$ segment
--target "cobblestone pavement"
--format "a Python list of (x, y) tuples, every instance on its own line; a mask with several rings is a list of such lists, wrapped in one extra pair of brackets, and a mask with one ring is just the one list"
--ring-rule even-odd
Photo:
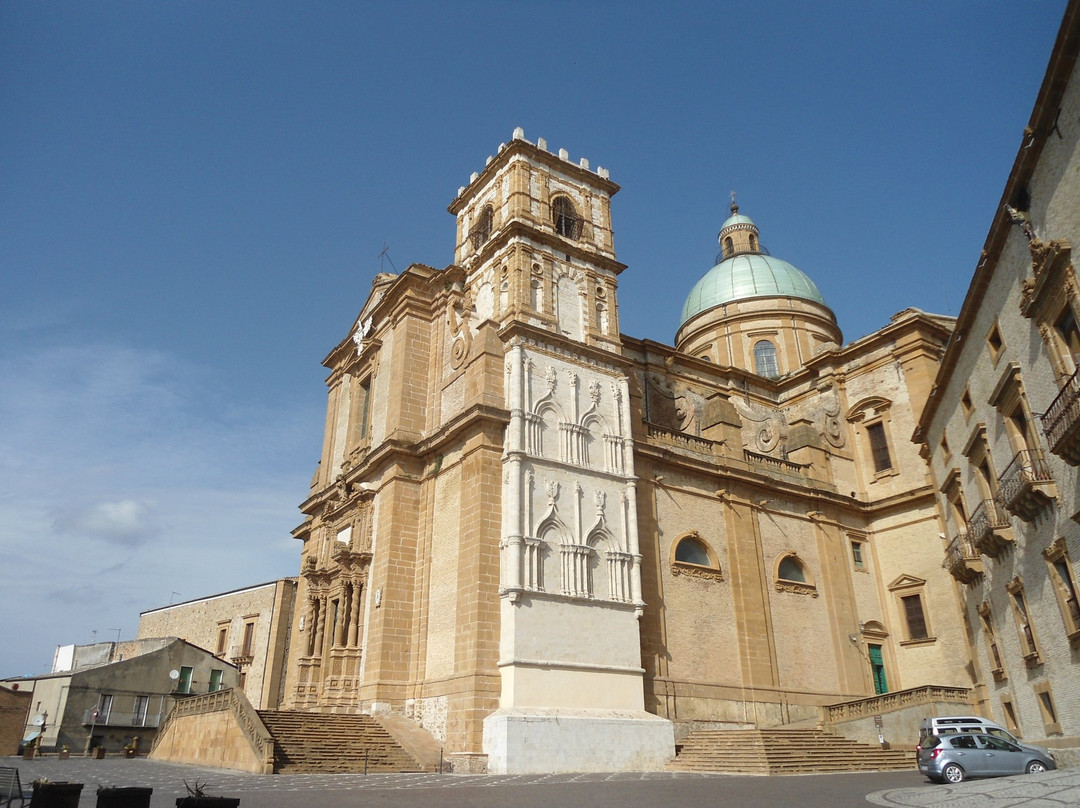
[(99, 761), (76, 757), (63, 761), (50, 757), (27, 761), (13, 757), (0, 760), (0, 765), (17, 766), (26, 787), (36, 778), (85, 783), (80, 808), (93, 808), (97, 786), (141, 786), (154, 788), (151, 808), (175, 808), (175, 798), (186, 795), (185, 784), (206, 784), (206, 794), (240, 797), (242, 808), (352, 808), (356, 806), (386, 808), (475, 808), (505, 804), (526, 808), (572, 805), (576, 808), (655, 808), (663, 805), (684, 808), (769, 808), (786, 805), (801, 808), (856, 808), (872, 804), (897, 808), (1004, 808), (1057, 808), (1080, 805), (1080, 769), (946, 786), (930, 784), (915, 771), (829, 775), (766, 777), (661, 772), (557, 775), (335, 774), (257, 775), (212, 768), (114, 758)]
[(965, 782), (957, 785), (936, 785), (929, 788), (899, 788), (880, 791), (867, 796), (868, 803), (893, 808), (1004, 808), (1019, 806), (1026, 808), (1074, 808), (1080, 804), (1080, 769), (1072, 768), (1037, 774)]

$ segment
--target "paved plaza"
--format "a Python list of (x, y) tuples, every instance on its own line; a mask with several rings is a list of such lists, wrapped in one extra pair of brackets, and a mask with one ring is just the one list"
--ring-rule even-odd
[(897, 808), (1057, 808), (1080, 805), (1080, 769), (946, 786), (930, 784), (916, 771), (773, 777), (658, 772), (642, 773), (537, 775), (343, 774), (256, 775), (219, 769), (116, 758), (93, 760), (78, 757), (63, 761), (50, 757), (29, 761), (14, 757), (4, 759), (0, 765), (17, 766), (25, 785), (37, 778), (85, 783), (80, 808), (93, 808), (97, 786), (148, 786), (154, 789), (151, 808), (175, 808), (175, 798), (185, 794), (185, 784), (206, 784), (206, 794), (240, 797), (242, 808), (343, 808), (357, 806), (384, 808), (468, 808), (509, 804), (522, 808), (573, 805), (577, 808), (656, 808), (662, 806), (685, 808), (772, 808), (783, 805), (801, 808), (852, 808), (875, 805)]

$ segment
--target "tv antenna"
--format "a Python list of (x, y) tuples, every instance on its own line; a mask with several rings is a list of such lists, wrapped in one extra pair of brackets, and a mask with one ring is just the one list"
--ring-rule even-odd
[(384, 245), (382, 250), (378, 255), (380, 262), (380, 272), (382, 272), (384, 267), (384, 259), (389, 262), (396, 273), (397, 269), (389, 255), (389, 249), (387, 244), (384, 240)]

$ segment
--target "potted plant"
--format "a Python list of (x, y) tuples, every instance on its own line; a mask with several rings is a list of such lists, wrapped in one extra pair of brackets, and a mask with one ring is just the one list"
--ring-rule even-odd
[(137, 736), (132, 738), (132, 740), (123, 747), (125, 756), (127, 758), (133, 758), (137, 756), (138, 742)]
[(92, 755), (94, 759), (104, 759), (106, 755), (106, 750), (104, 746), (97, 746), (92, 749)]
[(22, 756), (24, 760), (33, 760), (36, 753), (36, 741), (31, 741), (24, 746), (22, 752)]
[(239, 798), (205, 796), (206, 783), (200, 784), (197, 780), (192, 787), (185, 780), (184, 784), (189, 796), (176, 798), (176, 808), (237, 808), (241, 802)]
[(149, 787), (98, 787), (96, 808), (149, 808), (153, 789)]
[(33, 781), (33, 795), (31, 803), (36, 808), (78, 808), (83, 783), (52, 782), (45, 778), (41, 778)]
[(67, 745), (62, 745), (58, 753), (58, 758), (62, 760), (69, 759), (70, 753), (70, 747)]

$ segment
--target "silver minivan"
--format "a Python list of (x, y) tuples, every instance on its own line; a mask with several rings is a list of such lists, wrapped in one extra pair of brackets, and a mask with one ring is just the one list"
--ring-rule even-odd
[(1021, 744), (1020, 740), (1007, 729), (987, 719), (977, 716), (945, 716), (924, 718), (921, 723), (918, 749), (923, 746), (928, 738), (957, 733), (983, 733), (997, 737), (1014, 744)]

